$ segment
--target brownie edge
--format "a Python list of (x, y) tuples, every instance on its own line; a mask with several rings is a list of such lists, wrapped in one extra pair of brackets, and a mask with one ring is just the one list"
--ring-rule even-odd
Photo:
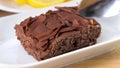
[(26, 19), (19, 24), (18, 23), (15, 27), (17, 37), (20, 41), (25, 50), (36, 59), (39, 61), (40, 60), (48, 59), (49, 58), (66, 53), (74, 50), (78, 49), (95, 44), (97, 41), (97, 39), (100, 35), (101, 31), (101, 27), (99, 23), (95, 20), (91, 18), (85, 18), (81, 16), (77, 10), (77, 7), (57, 7), (58, 10), (54, 11), (49, 10), (47, 13), (39, 15), (39, 16), (34, 17), (30, 17)]

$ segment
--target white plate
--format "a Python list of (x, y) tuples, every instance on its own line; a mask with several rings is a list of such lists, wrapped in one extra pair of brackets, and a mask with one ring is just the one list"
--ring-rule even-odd
[[(41, 10), (40, 8), (35, 8), (28, 5), (21, 6), (14, 2), (14, 0), (0, 0), (0, 10), (4, 10), (5, 11), (17, 13), (26, 12), (32, 11), (40, 9)], [(80, 3), (82, 1), (80, 0), (71, 0), (71, 1), (64, 3), (56, 5), (55, 5), (52, 7), (57, 6), (72, 6)]]
[(101, 35), (98, 39), (98, 43), (92, 46), (87, 47), (80, 49), (67, 53), (45, 60), (37, 62), (32, 56), (27, 54), (27, 53), (23, 48), (19, 41), (16, 39), (15, 32), (14, 28), (15, 24), (19, 23), (26, 18), (30, 16), (34, 16), (39, 15), (42, 13), (44, 13), (48, 10), (50, 9), (55, 10), (52, 8), (47, 8), (45, 9), (40, 11), (36, 11), (27, 13), (18, 14), (6, 17), (0, 19), (0, 52), (0, 68), (33, 68), (54, 68), (63, 66), (76, 62), (80, 61), (96, 56), (107, 52), (113, 50), (116, 46), (117, 48), (117, 44), (120, 44), (120, 22), (120, 15), (109, 18), (96, 18), (96, 20), (100, 22), (102, 26), (102, 31)]

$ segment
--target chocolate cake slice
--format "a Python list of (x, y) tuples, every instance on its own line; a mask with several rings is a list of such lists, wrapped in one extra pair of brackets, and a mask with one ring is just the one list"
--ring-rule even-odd
[(99, 23), (93, 19), (90, 19), (82, 17), (77, 10), (77, 7), (57, 7), (58, 10), (54, 11), (49, 10), (46, 14), (42, 14), (39, 16), (34, 17), (30, 17), (26, 19), (19, 24), (18, 23), (15, 27), (17, 37), (20, 41), (26, 51), (31, 55), (38, 60), (41, 60), (56, 56), (61, 54), (65, 53), (81, 48), (95, 44), (97, 39), (99, 36), (101, 32), (101, 27)]

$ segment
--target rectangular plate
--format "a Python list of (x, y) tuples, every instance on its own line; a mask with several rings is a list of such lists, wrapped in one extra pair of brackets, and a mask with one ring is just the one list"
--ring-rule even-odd
[(105, 53), (112, 50), (116, 47), (117, 47), (117, 44), (120, 44), (120, 27), (120, 15), (108, 18), (95, 18), (101, 25), (102, 26), (102, 30), (101, 35), (98, 39), (98, 41), (95, 45), (83, 48), (67, 53), (61, 55), (48, 59), (41, 61), (36, 61), (32, 56), (27, 54), (27, 53), (23, 48), (19, 41), (17, 39), (15, 33), (14, 26), (30, 16), (35, 17), (33, 16), (39, 15), (43, 13), (44, 13), (50, 9), (52, 10), (56, 10), (54, 8), (50, 8), (50, 7), (45, 9), (37, 11), (33, 11), (14, 15), (2, 18), (0, 18), (0, 68), (6, 67), (10, 67), (15, 68), (15, 67), (19, 68), (23, 67), (24, 68), (28, 67), (29, 68), (34, 68), (39, 67), (44, 68), (48, 68), (61, 67), (70, 64), (80, 61), (97, 56), (98, 55)]

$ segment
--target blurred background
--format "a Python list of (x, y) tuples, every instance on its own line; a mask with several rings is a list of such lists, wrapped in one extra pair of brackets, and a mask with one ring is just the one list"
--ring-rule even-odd
[[(78, 2), (78, 3), (82, 0), (0, 0), (0, 14), (2, 14), (2, 16), (11, 15), (9, 14), (19, 13), (32, 11), (36, 11), (37, 9), (41, 9), (53, 6), (60, 6), (61, 4), (67, 6), (68, 4), (68, 2), (74, 2), (74, 3)], [(66, 4), (63, 4), (64, 3)]]

